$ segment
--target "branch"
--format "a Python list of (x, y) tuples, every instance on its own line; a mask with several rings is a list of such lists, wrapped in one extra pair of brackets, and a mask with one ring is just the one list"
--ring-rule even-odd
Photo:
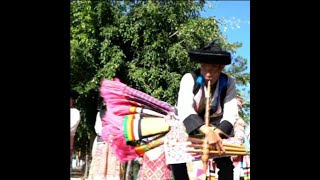
[(176, 32), (169, 36), (169, 38), (170, 38), (178, 33), (180, 31), (176, 31)]

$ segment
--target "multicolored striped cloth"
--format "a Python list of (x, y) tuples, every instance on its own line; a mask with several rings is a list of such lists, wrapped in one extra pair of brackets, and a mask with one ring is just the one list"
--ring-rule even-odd
[(123, 129), (125, 138), (127, 142), (134, 141), (142, 140), (142, 139), (155, 135), (168, 132), (170, 128), (168, 124), (166, 122), (165, 118), (161, 117), (144, 117), (143, 115), (139, 114), (132, 114), (130, 115), (126, 115), (124, 118)]
[(244, 180), (250, 180), (250, 159), (249, 155), (248, 155), (241, 157), (241, 163), (240, 167), (241, 165), (240, 172), (240, 177), (243, 177)]

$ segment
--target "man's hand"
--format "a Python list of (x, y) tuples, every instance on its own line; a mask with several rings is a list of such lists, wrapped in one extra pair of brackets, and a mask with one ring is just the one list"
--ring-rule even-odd
[(211, 145), (215, 146), (215, 149), (218, 150), (219, 155), (221, 150), (222, 151), (225, 152), (222, 142), (222, 140), (219, 133), (215, 130), (213, 131), (210, 129), (206, 135), (206, 136), (208, 139), (208, 143)]
[(219, 153), (219, 155), (221, 151), (225, 152), (222, 142), (222, 140), (220, 136), (221, 133), (224, 133), (219, 129), (215, 128), (214, 131), (212, 128), (204, 126), (203, 125), (200, 129), (200, 131), (201, 131), (205, 134), (209, 144), (214, 146), (215, 148)]

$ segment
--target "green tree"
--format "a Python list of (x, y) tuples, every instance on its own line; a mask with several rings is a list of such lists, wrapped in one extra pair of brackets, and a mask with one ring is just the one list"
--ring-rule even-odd
[(110, 79), (116, 76), (123, 82), (132, 87), (151, 95), (172, 105), (176, 102), (180, 80), (183, 74), (198, 68), (188, 58), (188, 50), (199, 48), (215, 40), (220, 40), (229, 51), (234, 52), (242, 43), (227, 43), (218, 27), (218, 22), (213, 18), (201, 18), (199, 12), (203, 9), (204, 1), (161, 1), (157, 0), (143, 1), (81, 0), (77, 1), (71, 1), (71, 86), (81, 94), (76, 106), (81, 110), (82, 116), (75, 142), (77, 148), (83, 151), (90, 145), (90, 138), (93, 134), (93, 127), (97, 110), (97, 102), (99, 95), (99, 86), (102, 79)]
[(237, 85), (236, 83), (236, 87), (238, 94), (238, 96), (242, 97), (244, 100), (242, 107), (243, 107), (242, 111), (240, 112), (240, 116), (248, 123), (250, 116), (250, 99), (249, 94), (250, 96), (250, 92), (247, 88), (250, 82), (250, 74), (246, 71), (248, 67), (247, 66), (247, 59), (244, 58), (240, 56), (234, 58), (231, 65), (228, 65), (225, 69), (225, 73), (235, 78)]

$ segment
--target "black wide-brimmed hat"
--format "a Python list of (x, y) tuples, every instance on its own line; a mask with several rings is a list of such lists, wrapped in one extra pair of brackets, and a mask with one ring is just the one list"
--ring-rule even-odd
[(231, 54), (228, 52), (222, 49), (221, 45), (216, 41), (213, 41), (213, 42), (203, 48), (201, 48), (197, 50), (192, 50), (188, 52), (190, 59), (198, 63), (215, 64), (220, 64), (227, 65), (231, 63)]

